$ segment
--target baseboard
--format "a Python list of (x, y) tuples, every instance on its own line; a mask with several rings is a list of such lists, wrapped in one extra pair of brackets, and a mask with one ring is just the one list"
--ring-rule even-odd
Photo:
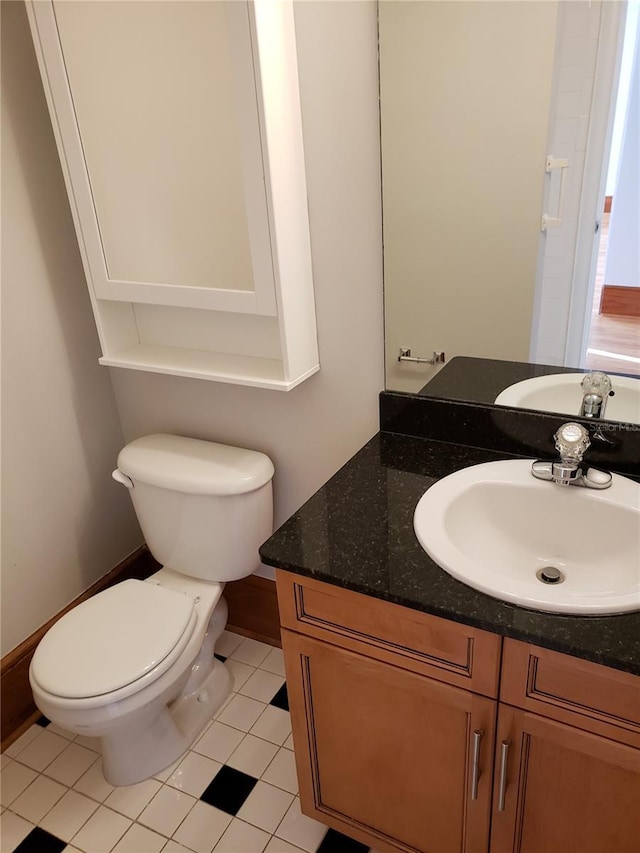
[[(28, 676), (30, 663), (38, 643), (49, 629), (60, 617), (83, 601), (114, 584), (130, 578), (145, 579), (160, 568), (146, 546), (142, 546), (99, 580), (13, 650), (0, 660), (0, 692), (1, 750), (5, 749), (40, 715), (33, 701)], [(238, 633), (280, 647), (280, 627), (275, 582), (258, 576), (254, 575), (226, 584), (225, 595), (229, 608), (228, 629)]]
[(605, 284), (602, 289), (600, 308), (600, 314), (623, 316), (636, 318), (640, 317), (640, 287), (634, 287)]
[(281, 647), (280, 624), (275, 581), (254, 575), (226, 584), (224, 595), (229, 608), (228, 629), (275, 646)]
[(3, 750), (12, 743), (39, 713), (34, 703), (28, 677), (30, 663), (36, 648), (42, 637), (59, 618), (74, 607), (101, 591), (118, 582), (131, 578), (145, 579), (160, 567), (150, 554), (147, 548), (143, 545), (120, 563), (14, 649), (0, 660), (0, 748)]

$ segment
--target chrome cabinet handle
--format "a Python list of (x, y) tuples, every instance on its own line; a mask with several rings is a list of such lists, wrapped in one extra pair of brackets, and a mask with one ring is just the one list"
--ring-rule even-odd
[(507, 782), (507, 774), (508, 754), (510, 745), (510, 741), (503, 741), (501, 744), (501, 759), (499, 783), (498, 806), (498, 811), (503, 812), (505, 809), (505, 802)]
[(481, 741), (483, 736), (483, 730), (475, 730), (473, 733), (473, 746), (472, 767), (471, 771), (472, 775), (471, 782), (471, 799), (476, 800), (478, 796), (478, 784), (480, 776), (480, 769), (479, 765)]

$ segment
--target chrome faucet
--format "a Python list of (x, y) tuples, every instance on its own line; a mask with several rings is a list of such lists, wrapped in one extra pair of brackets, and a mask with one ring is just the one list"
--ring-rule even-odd
[(583, 417), (588, 418), (603, 418), (608, 398), (612, 393), (612, 383), (610, 378), (606, 373), (595, 371), (586, 374), (582, 380), (581, 384), (583, 392), (583, 398), (580, 410), (578, 414)]
[(532, 472), (533, 476), (540, 479), (552, 481), (559, 485), (574, 485), (597, 489), (604, 489), (610, 487), (612, 483), (612, 477), (610, 473), (591, 468), (583, 468), (583, 456), (590, 444), (588, 431), (581, 424), (570, 422), (562, 425), (554, 435), (556, 449), (560, 452), (560, 459), (552, 462), (542, 461), (537, 461), (532, 464)]

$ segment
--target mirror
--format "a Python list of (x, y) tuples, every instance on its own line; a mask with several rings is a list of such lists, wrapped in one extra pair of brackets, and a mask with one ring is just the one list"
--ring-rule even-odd
[[(569, 372), (557, 358), (540, 365), (529, 365), (532, 327), (540, 326), (543, 310), (536, 289), (537, 272), (548, 238), (541, 238), (541, 214), (559, 188), (558, 176), (545, 176), (544, 166), (550, 141), (550, 117), (558, 115), (557, 77), (566, 67), (558, 53), (579, 30), (588, 42), (593, 77), (602, 4), (551, 2), (462, 2), (379, 0), (379, 35), (384, 244), (386, 389), (491, 403), (505, 387), (532, 376)], [(558, 290), (547, 314), (549, 339), (567, 332), (569, 297), (564, 305)], [(411, 355), (429, 358), (436, 350), (458, 358), (439, 375), (438, 368), (398, 361), (401, 348), (411, 348)], [(468, 381), (461, 382), (461, 370), (469, 370)], [(559, 274), (564, 261), (556, 260)]]
[[(584, 393), (582, 382), (587, 375), (595, 376), (587, 370), (580, 371), (570, 368), (539, 365), (523, 362), (463, 357), (452, 358), (417, 394), (426, 396), (449, 400), (565, 414), (569, 416), (589, 415), (582, 411)], [(640, 380), (636, 378), (610, 373), (611, 392), (590, 410), (601, 419), (629, 424), (640, 424)]]

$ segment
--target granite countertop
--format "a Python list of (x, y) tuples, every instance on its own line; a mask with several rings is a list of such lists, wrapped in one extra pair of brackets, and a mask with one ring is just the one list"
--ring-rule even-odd
[(528, 610), (485, 595), (451, 577), (429, 558), (417, 541), (413, 529), (413, 513), (418, 500), (433, 482), (465, 466), (514, 457), (500, 452), (391, 433), (379, 432), (261, 546), (260, 553), (264, 563), (432, 614), (640, 675), (640, 613), (601, 617), (564, 616)]

